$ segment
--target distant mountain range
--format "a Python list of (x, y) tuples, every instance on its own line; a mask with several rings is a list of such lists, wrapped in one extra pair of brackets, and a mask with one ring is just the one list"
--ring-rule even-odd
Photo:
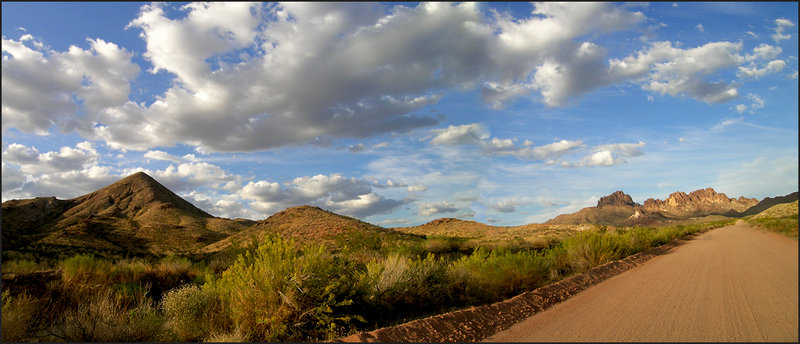
[(715, 214), (736, 217), (755, 214), (774, 205), (798, 200), (797, 192), (782, 197), (766, 198), (760, 202), (742, 197), (732, 199), (709, 188), (688, 193), (675, 192), (665, 200), (647, 199), (643, 205), (633, 202), (630, 196), (620, 191), (600, 199), (596, 207), (585, 208), (573, 214), (561, 215), (545, 223), (508, 227), (491, 226), (477, 222), (452, 219), (438, 219), (420, 226), (388, 229), (310, 206), (301, 206), (289, 208), (260, 221), (214, 217), (183, 199), (143, 172), (139, 172), (89, 194), (66, 200), (47, 197), (2, 202), (2, 247), (4, 259), (11, 252), (53, 256), (67, 256), (77, 253), (122, 256), (181, 254), (210, 254), (272, 234), (294, 239), (299, 242), (316, 242), (346, 244), (364, 244), (356, 238), (370, 237), (374, 240), (416, 240), (425, 235), (444, 235), (466, 237), (478, 237), (494, 235), (498, 237), (518, 237), (551, 229), (562, 230), (565, 225), (598, 224), (621, 226), (657, 224), (676, 220)]
[(575, 213), (560, 215), (545, 224), (581, 224), (588, 223), (617, 226), (649, 225), (667, 223), (673, 221), (716, 215), (731, 217), (741, 217), (758, 213), (777, 204), (784, 203), (789, 203), (798, 199), (797, 192), (782, 197), (766, 198), (760, 202), (753, 198), (729, 198), (723, 193), (718, 193), (712, 188), (706, 188), (689, 193), (679, 192), (672, 193), (664, 200), (650, 198), (645, 201), (643, 205), (633, 202), (632, 198), (621, 191), (617, 191), (600, 199), (595, 207), (584, 208)]

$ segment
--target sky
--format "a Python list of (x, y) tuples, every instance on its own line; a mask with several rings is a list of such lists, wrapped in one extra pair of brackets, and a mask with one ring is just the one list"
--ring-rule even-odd
[(797, 2), (673, 3), (243, 3), (52, 3), (2, 2), (2, 200), (50, 196), (66, 199), (86, 194), (141, 170), (200, 208), (216, 216), (260, 220), (288, 207), (307, 204), (386, 227), (414, 226), (445, 216), (503, 226), (537, 223), (596, 204), (599, 198), (621, 189), (638, 202), (709, 187), (730, 197), (758, 198), (781, 196), (798, 190), (798, 6)]

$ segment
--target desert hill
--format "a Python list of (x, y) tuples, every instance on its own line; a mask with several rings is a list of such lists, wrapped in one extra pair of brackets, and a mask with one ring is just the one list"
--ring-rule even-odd
[(477, 242), (498, 242), (514, 240), (520, 240), (535, 244), (540, 244), (549, 240), (556, 240), (567, 236), (578, 230), (586, 229), (581, 227), (572, 225), (546, 224), (528, 224), (517, 226), (493, 226), (474, 221), (463, 220), (452, 218), (440, 218), (418, 226), (389, 228), (394, 231), (427, 236), (441, 236), (472, 239)]
[(742, 217), (750, 215), (758, 214), (776, 205), (794, 202), (798, 200), (798, 192), (794, 192), (784, 196), (774, 197), (767, 197), (765, 198), (757, 204), (743, 211), (739, 212), (732, 211), (724, 215), (728, 215), (726, 216)]
[(303, 205), (289, 208), (275, 214), (236, 234), (202, 248), (200, 252), (207, 253), (219, 252), (237, 243), (242, 244), (250, 243), (253, 239), (260, 240), (267, 235), (275, 235), (294, 240), (298, 242), (323, 243), (333, 244), (338, 238), (344, 245), (355, 236), (373, 236), (382, 240), (391, 239), (421, 240), (421, 236), (396, 232), (349, 217), (333, 213), (314, 206)]
[(247, 227), (250, 223), (246, 221), (215, 218), (175, 194), (143, 172), (139, 172), (89, 194), (67, 200), (59, 200), (55, 198), (41, 198), (7, 201), (2, 204), (3, 220), (3, 251), (46, 252), (50, 254), (67, 253), (75, 251), (103, 254), (172, 254), (187, 253), (213, 242), (220, 240)]
[(573, 214), (563, 214), (545, 223), (549, 224), (577, 224), (588, 223), (617, 226), (650, 225), (672, 221), (712, 215), (725, 215), (732, 211), (736, 212), (743, 211), (757, 204), (757, 199), (740, 197), (735, 199), (727, 197), (724, 193), (718, 193), (712, 188), (706, 188), (689, 193), (677, 192), (670, 194), (666, 200), (662, 200), (650, 198), (645, 201), (643, 205), (633, 202), (632, 198), (621, 191), (617, 191), (600, 199), (595, 207), (584, 208)]
[(780, 203), (760, 212), (753, 216), (753, 219), (768, 218), (776, 218), (790, 216), (798, 214), (798, 201), (796, 200), (790, 203)]

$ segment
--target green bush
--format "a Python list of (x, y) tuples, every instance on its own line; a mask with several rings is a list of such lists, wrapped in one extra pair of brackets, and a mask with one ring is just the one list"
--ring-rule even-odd
[(179, 341), (195, 341), (207, 337), (214, 329), (213, 327), (217, 322), (212, 321), (212, 317), (218, 314), (219, 306), (215, 307), (218, 302), (214, 293), (208, 288), (203, 289), (195, 285), (185, 285), (185, 286), (170, 290), (164, 295), (160, 305), (167, 322), (172, 330), (177, 336)]
[(223, 273), (222, 278), (208, 284), (223, 300), (233, 321), (249, 340), (264, 341), (304, 340), (308, 338), (330, 338), (359, 317), (336, 312), (341, 308), (352, 304), (352, 298), (357, 292), (357, 287), (353, 282), (353, 268), (349, 264), (326, 253), (324, 246), (305, 245), (296, 251), (295, 242), (269, 237), (252, 253), (248, 252), (238, 258), (235, 264)]
[(449, 266), (449, 272), (458, 295), (462, 295), (462, 302), (469, 304), (476, 304), (494, 301), (517, 294), (524, 291), (533, 289), (545, 283), (550, 273), (550, 265), (543, 254), (532, 251), (514, 251), (507, 249), (500, 249), (490, 250), (484, 247), (479, 247), (469, 256), (463, 257)]
[(411, 313), (429, 311), (448, 304), (449, 298), (449, 284), (446, 263), (429, 253), (424, 259), (417, 256), (410, 258), (400, 253), (393, 253), (386, 257), (372, 260), (366, 264), (366, 270), (362, 274), (360, 280), (366, 292), (365, 298), (368, 303), (379, 309), (392, 312), (397, 311)]
[(32, 260), (22, 259), (7, 261), (3, 261), (2, 266), (2, 273), (23, 274), (39, 271), (46, 270), (49, 268), (46, 264), (36, 262)]
[(67, 284), (98, 284), (107, 283), (111, 270), (112, 264), (105, 260), (97, 258), (91, 255), (87, 255), (79, 254), (65, 260), (61, 263), (62, 275), (62, 280)]

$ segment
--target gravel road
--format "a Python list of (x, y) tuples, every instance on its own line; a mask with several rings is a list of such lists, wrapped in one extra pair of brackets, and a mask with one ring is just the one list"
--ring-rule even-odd
[(522, 341), (527, 342), (558, 341), (562, 342), (585, 341), (770, 341), (798, 342), (798, 240), (754, 229), (740, 221), (734, 225), (710, 231), (667, 253), (585, 290), (577, 295), (484, 340), (491, 342)]

